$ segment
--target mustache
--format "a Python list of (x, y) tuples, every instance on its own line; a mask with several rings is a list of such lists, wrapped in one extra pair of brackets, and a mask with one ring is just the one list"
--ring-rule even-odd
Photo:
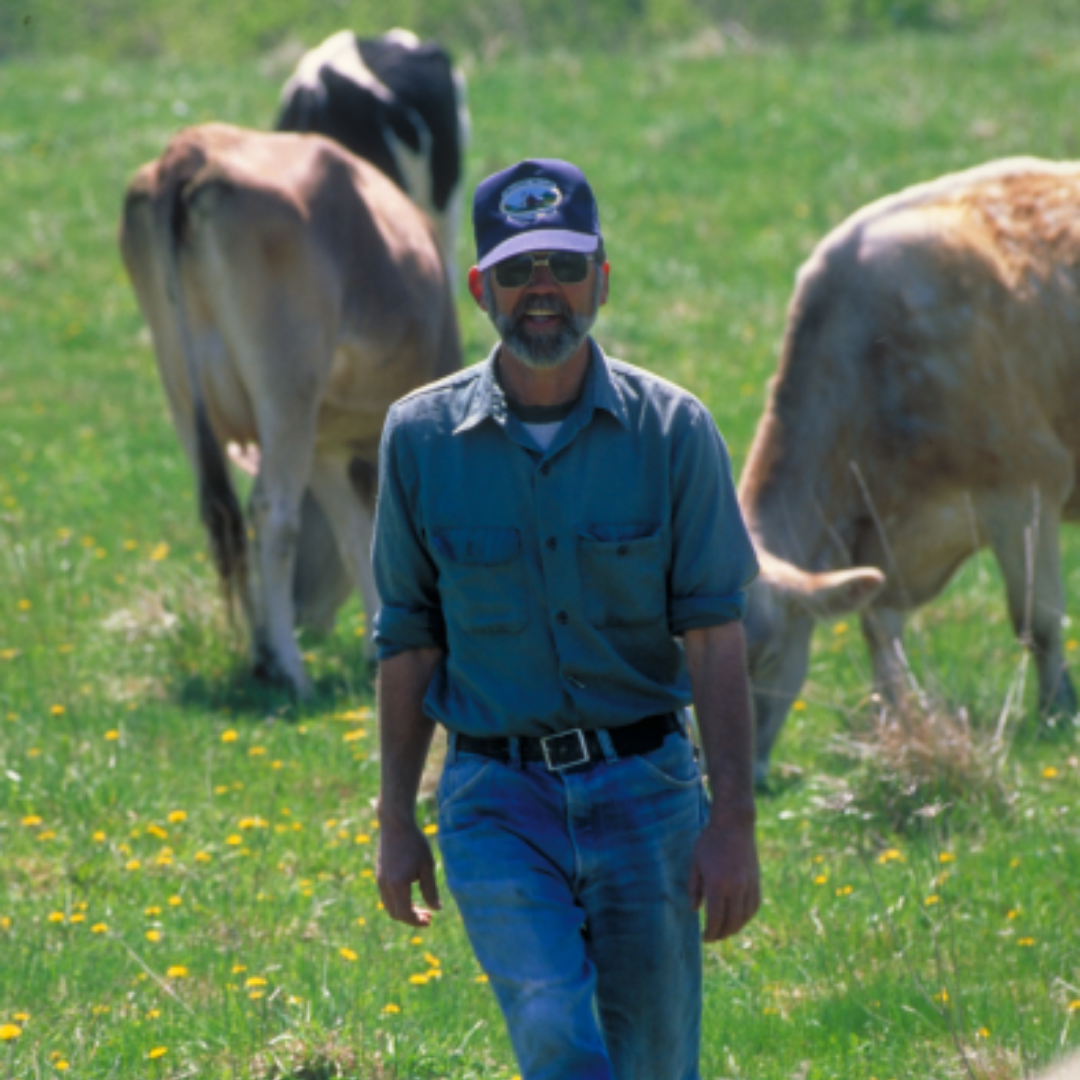
[(511, 317), (516, 322), (524, 318), (527, 312), (537, 314), (556, 315), (568, 320), (572, 317), (572, 313), (567, 303), (557, 296), (530, 296), (526, 295), (515, 306)]

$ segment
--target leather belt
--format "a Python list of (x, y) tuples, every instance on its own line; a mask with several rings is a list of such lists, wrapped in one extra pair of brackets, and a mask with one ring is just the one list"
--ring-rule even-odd
[[(544, 737), (519, 737), (521, 759), (526, 762), (543, 762), (551, 772), (605, 758), (597, 730), (572, 729)], [(684, 731), (674, 714), (666, 713), (648, 717), (629, 725), (607, 730), (613, 747), (619, 757), (645, 753), (658, 749), (670, 733)], [(459, 751), (491, 757), (504, 761), (510, 761), (510, 738), (480, 737), (458, 734), (455, 742)]]

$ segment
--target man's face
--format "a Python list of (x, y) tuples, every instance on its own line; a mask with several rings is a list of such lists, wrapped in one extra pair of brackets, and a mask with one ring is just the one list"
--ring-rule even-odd
[[(487, 312), (506, 347), (526, 365), (538, 369), (557, 367), (566, 362), (577, 352), (595, 321), (599, 306), (607, 301), (608, 265), (598, 266), (589, 256), (587, 274), (581, 282), (566, 284), (556, 279), (549, 266), (540, 261), (534, 267), (531, 280), (517, 288), (500, 285), (494, 268), (482, 274), (474, 269), (470, 276), (470, 290), (482, 308)], [(548, 253), (536, 253), (537, 259), (543, 260)]]

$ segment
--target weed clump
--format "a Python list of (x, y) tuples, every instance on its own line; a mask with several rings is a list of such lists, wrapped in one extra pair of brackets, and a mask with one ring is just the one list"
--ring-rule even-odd
[(1013, 796), (1003, 780), (1008, 747), (1000, 733), (973, 726), (966, 707), (954, 707), (913, 692), (897, 703), (888, 703), (875, 694), (866, 710), (852, 720), (851, 731), (837, 739), (837, 751), (854, 764), (849, 774), (838, 781), (839, 790), (828, 800), (834, 809), (859, 816), (863, 820), (903, 834), (920, 831), (926, 821), (946, 814), (951, 824), (974, 819), (986, 812), (1005, 817), (1013, 804)]

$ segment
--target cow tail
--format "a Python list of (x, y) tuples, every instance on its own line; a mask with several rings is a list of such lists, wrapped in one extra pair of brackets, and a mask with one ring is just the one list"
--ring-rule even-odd
[(179, 253), (189, 226), (189, 198), (194, 169), (185, 161), (171, 178), (168, 190), (158, 204), (156, 226), (165, 256), (165, 274), (169, 301), (172, 306), (191, 393), (196, 475), (200, 516), (208, 535), (212, 556), (231, 612), (238, 594), (242, 596), (248, 575), (247, 532), (242, 509), (232, 482), (226, 457), (211, 424), (202, 389), (179, 268)]

